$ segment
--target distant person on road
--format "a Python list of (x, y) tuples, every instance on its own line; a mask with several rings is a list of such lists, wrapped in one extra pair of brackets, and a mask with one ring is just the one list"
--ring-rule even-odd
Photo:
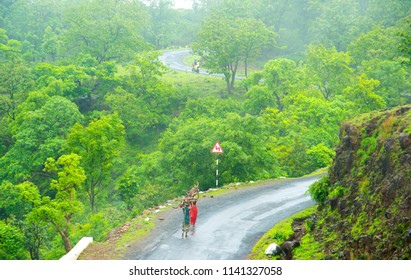
[(200, 64), (200, 60), (195, 60), (193, 66), (193, 72), (199, 73)]
[(191, 202), (190, 213), (190, 222), (191, 226), (193, 226), (194, 228), (195, 225), (198, 213), (198, 210), (196, 205), (197, 201), (195, 200)]
[(186, 237), (187, 239), (188, 235), (188, 232), (190, 228), (190, 211), (189, 204), (185, 202), (184, 202), (182, 206), (183, 214), (182, 232), (182, 238)]

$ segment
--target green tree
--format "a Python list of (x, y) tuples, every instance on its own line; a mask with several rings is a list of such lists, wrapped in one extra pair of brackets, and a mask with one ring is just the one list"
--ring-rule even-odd
[(276, 101), (273, 95), (268, 89), (266, 85), (255, 85), (250, 88), (246, 93), (247, 99), (244, 103), (244, 107), (247, 112), (253, 115), (259, 115), (261, 111), (269, 107), (273, 108), (276, 107)]
[(50, 57), (53, 63), (56, 59), (58, 53), (59, 47), (60, 42), (57, 34), (53, 32), (52, 27), (48, 26), (45, 31), (43, 42), (41, 46), (44, 54), (47, 60), (47, 57)]
[(409, 71), (406, 66), (407, 56), (397, 48), (391, 46), (401, 46), (401, 33), (402, 28), (396, 27), (384, 28), (379, 25), (374, 27), (371, 31), (360, 36), (348, 46), (348, 53), (352, 56), (357, 68), (358, 75), (365, 75), (371, 79), (379, 81), (379, 84), (375, 87), (374, 92), (383, 98), (387, 106), (390, 107), (406, 104), (409, 100), (408, 93), (411, 87), (409, 76)]
[(227, 91), (230, 93), (233, 87), (235, 81), (235, 77), (240, 59), (241, 59), (238, 47), (238, 42), (235, 37), (236, 32), (231, 20), (215, 15), (205, 20), (198, 34), (198, 40), (193, 44), (192, 51), (203, 57), (203, 65), (206, 65), (207, 70), (211, 73), (219, 73), (223, 74), (227, 87)]
[(126, 204), (129, 211), (133, 210), (134, 203), (133, 199), (136, 195), (141, 187), (138, 179), (135, 175), (135, 172), (134, 172), (130, 169), (125, 172), (125, 173), (122, 177), (118, 186), (118, 191), (121, 198)]
[(193, 45), (193, 51), (203, 57), (206, 67), (210, 73), (219, 73), (223, 74), (227, 85), (227, 91), (230, 93), (234, 86), (237, 72), (240, 61), (247, 63), (250, 58), (256, 57), (261, 49), (274, 41), (275, 34), (268, 29), (262, 22), (254, 19), (240, 18), (232, 18), (232, 16), (222, 16), (221, 13), (215, 13), (205, 20), (198, 34), (198, 40)]
[(165, 69), (164, 65), (159, 61), (157, 52), (150, 52), (136, 55), (133, 63), (127, 66), (127, 70), (125, 75), (121, 77), (122, 85), (107, 96), (106, 100), (106, 104), (111, 107), (112, 111), (117, 112), (123, 122), (126, 129), (128, 138), (134, 142), (141, 142), (145, 135), (150, 134), (153, 130), (157, 132), (162, 130), (168, 125), (172, 117), (172, 113), (174, 109), (171, 102), (175, 95), (175, 89), (169, 84), (162, 80), (162, 75)]
[[(40, 187), (40, 183), (44, 182), (44, 174), (42, 170), (44, 163), (48, 157), (58, 158), (63, 153), (64, 149), (63, 145), (66, 136), (74, 124), (82, 120), (82, 116), (78, 110), (77, 106), (65, 98), (58, 96), (54, 96), (45, 101), (43, 98), (44, 105), (40, 108), (36, 108), (32, 111), (21, 111), (16, 119), (16, 123), (14, 137), (15, 142), (11, 149), (0, 159), (0, 163), (1, 169), (0, 174), (0, 178), (9, 180), (13, 182), (20, 182), (29, 179)], [(34, 105), (27, 104), (25, 108), (29, 108)]]
[(347, 50), (348, 53), (352, 59), (352, 61), (357, 67), (360, 66), (362, 61), (378, 59), (383, 60), (391, 60), (398, 55), (398, 50), (392, 46), (400, 44), (398, 35), (399, 29), (395, 27), (388, 28), (384, 28), (379, 25), (375, 25), (377, 26), (373, 26), (372, 30), (359, 36), (348, 45)]
[(410, 97), (408, 94), (411, 88), (410, 75), (405, 66), (400, 62), (402, 61), (397, 59), (391, 60), (385, 60), (373, 59), (375, 60), (363, 61), (363, 62), (359, 70), (360, 75), (365, 75), (371, 79), (379, 81), (379, 83), (375, 88), (375, 93), (384, 99), (384, 101), (388, 107), (392, 107), (409, 103)]
[(224, 179), (225, 175), (227, 182), (243, 182), (249, 180), (259, 180), (271, 178), (276, 178), (284, 174), (274, 150), (269, 141), (271, 132), (271, 128), (267, 122), (262, 118), (248, 115), (241, 117), (236, 114), (231, 114), (227, 116), (227, 122), (223, 123), (220, 131), (226, 132), (221, 141), (221, 144), (225, 152), (221, 157), (222, 163), (221, 175)]
[(257, 19), (253, 18), (239, 18), (241, 19), (236, 19), (235, 23), (237, 26), (241, 35), (240, 40), (242, 50), (241, 51), (242, 61), (244, 62), (245, 72), (245, 76), (248, 77), (248, 65), (250, 60), (257, 58), (260, 54), (261, 50), (268, 47), (273, 47), (276, 43), (275, 39), (277, 35), (273, 31), (269, 30), (263, 22)]
[(309, 31), (309, 27), (314, 19), (315, 17), (308, 8), (312, 1), (290, 0), (261, 0), (257, 1), (253, 1), (253, 7), (256, 11), (254, 17), (262, 20), (267, 26), (278, 34), (277, 44), (282, 47), (269, 51), (274, 56), (300, 58), (302, 53), (313, 37)]
[(63, 96), (77, 104), (81, 112), (86, 113), (96, 109), (102, 104), (107, 93), (118, 86), (119, 82), (116, 76), (117, 72), (117, 65), (113, 62), (107, 62), (99, 63), (89, 55), (84, 54), (77, 57), (72, 64), (62, 65), (57, 65), (46, 63), (38, 63), (33, 71), (36, 83), (38, 89), (44, 91), (50, 96), (57, 95)]
[(57, 191), (55, 198), (51, 200), (47, 197), (43, 198), (42, 205), (33, 210), (30, 214), (31, 219), (43, 220), (50, 223), (61, 237), (64, 244), (65, 251), (68, 252), (72, 249), (70, 238), (71, 223), (73, 216), (82, 212), (83, 210), (83, 205), (77, 198), (77, 191), (86, 179), (85, 173), (83, 169), (80, 165), (80, 156), (73, 154), (63, 155), (57, 159), (57, 161), (52, 158), (48, 158), (45, 164), (45, 171), (56, 173), (58, 179), (53, 179), (51, 182), (50, 187)]
[(124, 140), (124, 127), (120, 119), (117, 114), (103, 116), (99, 119), (92, 120), (87, 127), (77, 124), (72, 128), (71, 132), (67, 137), (68, 150), (81, 156), (81, 164), (86, 173), (85, 190), (88, 196), (90, 205), (92, 211), (96, 211), (96, 198), (98, 194), (103, 195), (109, 186), (106, 181), (109, 177), (113, 161), (120, 153)]
[(200, 12), (196, 12), (195, 10), (183, 9), (172, 10), (177, 15), (174, 15), (171, 23), (168, 23), (170, 28), (169, 32), (172, 32), (167, 37), (168, 40), (167, 45), (168, 47), (179, 46), (189, 46), (196, 38), (196, 34), (200, 27), (203, 20), (206, 15)]
[[(277, 156), (281, 166), (288, 176), (300, 176), (316, 170), (317, 168), (326, 166), (326, 162), (325, 158), (330, 155), (328, 152), (333, 150), (338, 140), (338, 132), (342, 121), (347, 118), (351, 117), (356, 113), (354, 109), (355, 105), (349, 104), (341, 97), (336, 98), (332, 102), (322, 98), (320, 94), (316, 96), (311, 96), (304, 92), (287, 96), (284, 100), (284, 111), (280, 112), (278, 109), (268, 108), (260, 113), (267, 123), (271, 125), (270, 133), (271, 137), (267, 140), (267, 144), (272, 148)], [(323, 144), (324, 148), (319, 149)]]
[(73, 5), (71, 9), (66, 13), (64, 18), (68, 25), (67, 31), (64, 35), (64, 40), (68, 53), (73, 54), (85, 53), (89, 54), (93, 57), (100, 63), (111, 60), (122, 61), (126, 61), (130, 58), (132, 53), (140, 51), (146, 47), (143, 41), (140, 33), (147, 18), (143, 4), (137, 1), (115, 0), (105, 1), (99, 0), (97, 1), (84, 1), (77, 5)]
[(38, 63), (33, 71), (34, 73), (38, 90), (43, 90), (48, 96), (62, 96), (72, 101), (74, 101), (80, 98), (87, 96), (86, 89), (80, 85), (85, 84), (93, 79), (85, 70), (84, 68), (73, 64), (61, 66), (62, 65), (55, 65), (47, 63)]
[(379, 81), (371, 79), (367, 79), (366, 75), (364, 74), (356, 78), (358, 79), (353, 86), (347, 87), (344, 91), (346, 98), (350, 101), (355, 103), (359, 113), (366, 113), (375, 110), (383, 109), (386, 107), (386, 103), (383, 98), (375, 93), (375, 88), (380, 84)]
[(360, 15), (360, 6), (358, 0), (335, 0), (329, 1), (315, 0), (313, 1), (308, 1), (308, 11), (316, 15), (314, 19), (310, 21), (309, 30), (312, 37), (314, 38), (310, 43), (322, 44), (328, 47), (334, 47), (339, 51), (345, 51), (347, 46), (361, 31), (362, 22), (365, 18)]
[(34, 216), (29, 213), (26, 217), (24, 222), (23, 231), (25, 238), (25, 247), (29, 252), (32, 260), (40, 260), (42, 256), (41, 251), (42, 248), (47, 248), (49, 244), (48, 243), (48, 236), (49, 234), (47, 222), (38, 220)]
[(305, 62), (306, 76), (309, 84), (319, 90), (325, 99), (330, 100), (336, 95), (341, 94), (344, 88), (350, 85), (353, 70), (350, 67), (350, 56), (343, 52), (338, 52), (335, 47), (328, 49), (321, 45), (316, 46), (312, 45), (307, 48), (308, 49)]
[(30, 78), (30, 69), (22, 57), (21, 48), (21, 42), (7, 38), (6, 30), (0, 29), (0, 118), (5, 117), (10, 120), (14, 120), (16, 115), (16, 108), (26, 97), (27, 91), (32, 87), (32, 81)]
[(33, 61), (42, 61), (44, 58), (44, 54), (42, 46), (47, 28), (49, 25), (56, 33), (57, 36), (64, 27), (64, 24), (62, 18), (65, 6), (70, 2), (65, 0), (59, 1), (48, 0), (34, 1), (22, 0), (24, 1), (7, 1), (7, 12), (4, 18), (4, 28), (11, 32), (10, 35), (23, 43), (22, 50), (26, 59)]
[(156, 157), (159, 153), (156, 152), (149, 156), (140, 156), (138, 160), (139, 166), (131, 166), (122, 177), (119, 184), (118, 189), (121, 198), (126, 204), (129, 211), (136, 210), (138, 214), (148, 208), (153, 207), (165, 202), (167, 199), (171, 199), (182, 193), (178, 192), (167, 186), (167, 182), (163, 181), (161, 175), (161, 167)]
[(10, 219), (22, 220), (27, 213), (35, 206), (40, 203), (40, 195), (37, 187), (33, 184), (29, 182), (24, 182), (18, 185), (14, 185), (7, 181), (3, 181), (0, 187), (0, 218), (7, 224)]
[(175, 28), (174, 20), (176, 13), (172, 9), (173, 1), (169, 0), (151, 0), (147, 1), (149, 16), (150, 14), (151, 23), (148, 37), (153, 45), (158, 49), (163, 48), (170, 42), (170, 38), (173, 33), (173, 28)]
[(299, 80), (301, 76), (295, 62), (289, 59), (283, 58), (279, 58), (268, 61), (264, 66), (264, 70), (253, 75), (258, 75), (259, 79), (254, 79), (252, 83), (257, 84), (247, 92), (250, 101), (245, 104), (249, 106), (254, 103), (260, 111), (268, 107), (273, 107), (275, 104), (279, 111), (284, 111), (284, 106), (283, 101), (284, 97), (294, 92), (297, 88)]
[(108, 94), (106, 98), (106, 102), (110, 107), (112, 111), (117, 113), (121, 119), (125, 128), (126, 133), (129, 140), (134, 142), (137, 138), (142, 136), (142, 132), (152, 123), (149, 117), (144, 114), (145, 108), (144, 106), (134, 94), (128, 92), (121, 88), (116, 88), (112, 93)]

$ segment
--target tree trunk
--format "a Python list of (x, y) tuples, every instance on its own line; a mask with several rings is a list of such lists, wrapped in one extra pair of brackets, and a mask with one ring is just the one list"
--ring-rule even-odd
[(52, 222), (52, 223), (55, 227), (57, 231), (61, 237), (63, 241), (65, 250), (67, 254), (72, 248), (71, 243), (66, 232), (66, 231), (61, 230), (61, 229), (56, 223)]
[(65, 235), (61, 235), (62, 239), (63, 239), (64, 247), (66, 251), (66, 253), (70, 252), (72, 248), (71, 243), (67, 235), (63, 234)]
[(230, 76), (231, 70), (231, 64), (227, 64), (225, 65), (226, 69), (226, 72), (224, 74), (224, 78), (226, 82), (227, 88), (227, 92), (230, 93), (231, 91), (231, 83), (230, 79), (231, 75)]
[(232, 87), (231, 89), (230, 74), (224, 74), (227, 87), (228, 94), (229, 93), (231, 93)]
[(236, 78), (236, 72), (238, 68), (238, 66), (239, 60), (237, 60), (234, 64), (234, 65), (231, 69), (232, 74), (231, 77), (231, 89), (235, 88), (234, 87), (235, 80)]

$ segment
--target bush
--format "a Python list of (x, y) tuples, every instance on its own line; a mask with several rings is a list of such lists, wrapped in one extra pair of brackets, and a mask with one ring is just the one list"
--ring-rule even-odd
[(325, 176), (308, 187), (308, 192), (313, 200), (317, 202), (320, 206), (324, 206), (326, 200), (330, 192), (331, 188), (329, 178), (328, 176)]
[(23, 249), (24, 245), (24, 235), (16, 228), (12, 226), (6, 224), (0, 221), (0, 260), (20, 260), (29, 259), (28, 252)]

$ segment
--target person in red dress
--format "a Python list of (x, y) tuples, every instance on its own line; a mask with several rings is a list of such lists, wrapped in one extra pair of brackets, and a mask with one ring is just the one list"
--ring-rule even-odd
[(196, 200), (192, 202), (191, 201), (190, 214), (190, 224), (193, 226), (195, 226), (196, 221), (198, 213), (198, 210), (196, 205), (197, 201)]

